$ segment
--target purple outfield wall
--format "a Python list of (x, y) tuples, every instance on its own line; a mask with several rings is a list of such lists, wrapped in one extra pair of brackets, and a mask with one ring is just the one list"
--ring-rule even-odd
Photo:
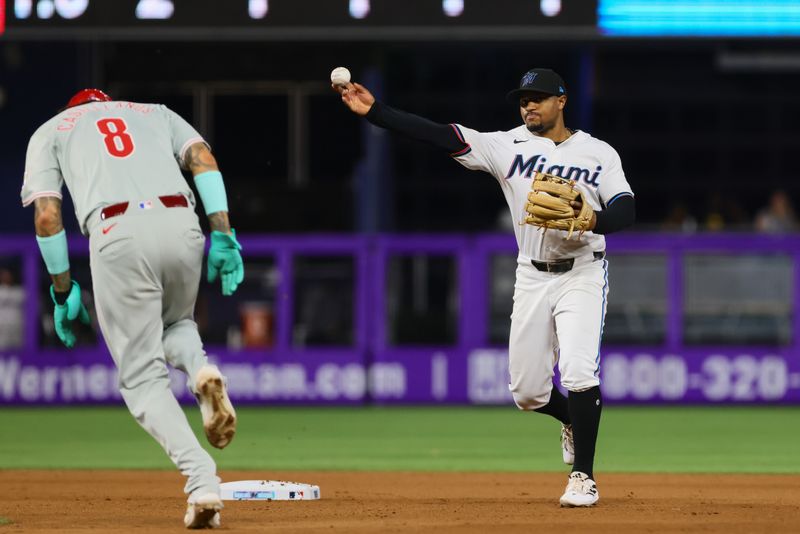
[[(511, 235), (453, 236), (382, 235), (372, 236), (309, 235), (305, 236), (243, 236), (244, 258), (272, 257), (281, 274), (277, 290), (274, 345), (270, 348), (233, 350), (215, 345), (206, 349), (228, 377), (232, 399), (239, 404), (344, 404), (441, 403), (508, 404), (512, 402), (507, 388), (506, 347), (489, 344), (489, 273), (492, 254), (516, 252)], [(793, 307), (800, 301), (800, 236), (771, 237), (743, 234), (713, 235), (619, 234), (607, 239), (612, 270), (615, 254), (658, 254), (667, 257), (667, 310), (665, 343), (651, 346), (603, 346), (601, 379), (605, 398), (609, 403), (800, 403), (800, 314), (792, 313), (792, 343), (785, 346), (683, 346), (683, 256), (689, 253), (756, 254), (783, 254), (793, 259)], [(44, 274), (34, 238), (0, 238), (0, 257), (19, 257), (25, 293), (38, 297), (25, 300), (23, 345), (17, 349), (0, 351), (0, 405), (94, 403), (120, 403), (115, 369), (99, 335), (100, 346), (73, 350), (40, 348), (40, 307), (50, 303), (37, 301)], [(458, 290), (458, 337), (451, 347), (390, 347), (386, 330), (387, 261), (394, 255), (407, 254), (449, 255), (455, 258)], [(293, 260), (296, 255), (352, 255), (355, 273), (353, 346), (330, 348), (299, 348), (291, 345), (291, 321), (293, 306)], [(173, 371), (172, 389), (182, 401), (191, 402), (181, 374)], [(87, 253), (87, 242), (79, 237), (69, 244), (73, 257)]]

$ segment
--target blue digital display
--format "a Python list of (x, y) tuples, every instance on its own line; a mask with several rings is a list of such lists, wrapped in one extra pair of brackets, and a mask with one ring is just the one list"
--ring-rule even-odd
[(786, 36), (800, 36), (800, 1), (795, 0), (598, 0), (598, 28), (603, 35), (632, 37), (685, 36), (775, 37)]

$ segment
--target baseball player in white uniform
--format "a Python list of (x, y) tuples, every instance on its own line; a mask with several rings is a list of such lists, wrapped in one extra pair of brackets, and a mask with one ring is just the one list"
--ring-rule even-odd
[[(607, 265), (604, 235), (631, 225), (635, 217), (634, 197), (614, 148), (583, 131), (566, 128), (562, 113), (567, 101), (566, 85), (558, 74), (548, 69), (532, 69), (523, 76), (519, 88), (509, 93), (509, 100), (518, 105), (523, 124), (509, 131), (482, 133), (457, 124), (439, 124), (379, 103), (363, 85), (351, 83), (333, 85), (351, 111), (368, 119), (371, 123), (410, 136), (448, 151), (455, 160), (468, 168), (489, 173), (498, 181), (508, 204), (519, 249), (509, 345), (510, 388), (518, 408), (552, 415), (562, 423), (561, 437), (563, 462), (573, 465), (560, 505), (567, 507), (594, 506), (599, 498), (593, 472), (594, 455), (602, 405), (599, 384), (600, 345), (608, 293)], [(568, 232), (525, 224), (528, 195), (535, 172), (544, 172), (575, 181), (583, 199), (594, 209), (588, 231), (568, 239)], [(569, 392), (566, 398), (553, 384), (554, 366), (558, 364), (562, 386)], [(582, 205), (579, 201), (572, 204), (577, 217)]]
[(179, 169), (191, 170), (212, 229), (208, 265), (209, 282), (221, 278), (223, 294), (231, 295), (243, 278), (243, 265), (234, 231), (230, 228), (224, 184), (215, 159), (201, 136), (183, 119), (163, 105), (115, 101), (98, 89), (87, 89), (75, 94), (65, 109), (41, 126), (29, 140), (21, 198), (24, 206), (34, 203), (37, 240), (53, 283), (51, 287), (56, 333), (68, 348), (76, 342), (70, 324), (76, 319), (89, 323), (78, 283), (70, 278), (67, 244), (61, 216), (61, 188), (65, 182), (73, 200), (81, 231), (90, 238), (90, 261), (98, 323), (119, 372), (119, 384), (123, 399), (138, 423), (159, 442), (187, 480), (188, 505), (184, 520), (186, 528), (218, 528), (222, 504), (215, 462), (199, 443), (170, 388), (167, 363), (187, 374), (189, 387), (198, 400), (208, 441), (220, 449), (232, 441), (236, 426), (236, 414), (227, 395), (225, 382), (217, 367), (208, 363), (193, 315), (200, 278), (205, 239), (198, 222), (192, 191)]

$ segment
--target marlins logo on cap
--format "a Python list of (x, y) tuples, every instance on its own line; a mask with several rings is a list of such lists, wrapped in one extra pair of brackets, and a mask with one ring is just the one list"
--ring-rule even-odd
[(565, 83), (559, 74), (550, 69), (540, 68), (536, 68), (530, 70), (524, 74), (520, 81), (519, 88), (508, 93), (507, 97), (509, 101), (516, 102), (525, 93), (542, 93), (559, 96), (566, 95)]
[(528, 71), (523, 77), (520, 84), (521, 87), (525, 86), (532, 85), (534, 81), (538, 75), (538, 72), (532, 71)]

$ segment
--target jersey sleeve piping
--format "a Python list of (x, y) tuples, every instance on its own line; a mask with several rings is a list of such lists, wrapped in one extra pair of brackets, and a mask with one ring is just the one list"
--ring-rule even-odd
[(620, 192), (612, 197), (606, 204), (606, 208), (612, 205), (615, 201), (624, 196), (628, 196), (633, 197), (633, 194), (629, 192)]
[(208, 146), (208, 145), (202, 137), (195, 137), (186, 141), (182, 147), (179, 153), (179, 159), (182, 160), (184, 159), (186, 151), (194, 144), (199, 142), (204, 143)]
[(59, 199), (63, 198), (61, 193), (56, 191), (40, 191), (32, 194), (26, 198), (22, 202), (22, 206), (26, 207), (32, 203), (35, 199), (46, 197), (55, 197)]
[(455, 132), (457, 137), (462, 143), (466, 145), (462, 150), (450, 154), (451, 157), (458, 157), (463, 156), (467, 154), (472, 151), (471, 144), (467, 143), (463, 135), (458, 126), (454, 124), (449, 124)]

